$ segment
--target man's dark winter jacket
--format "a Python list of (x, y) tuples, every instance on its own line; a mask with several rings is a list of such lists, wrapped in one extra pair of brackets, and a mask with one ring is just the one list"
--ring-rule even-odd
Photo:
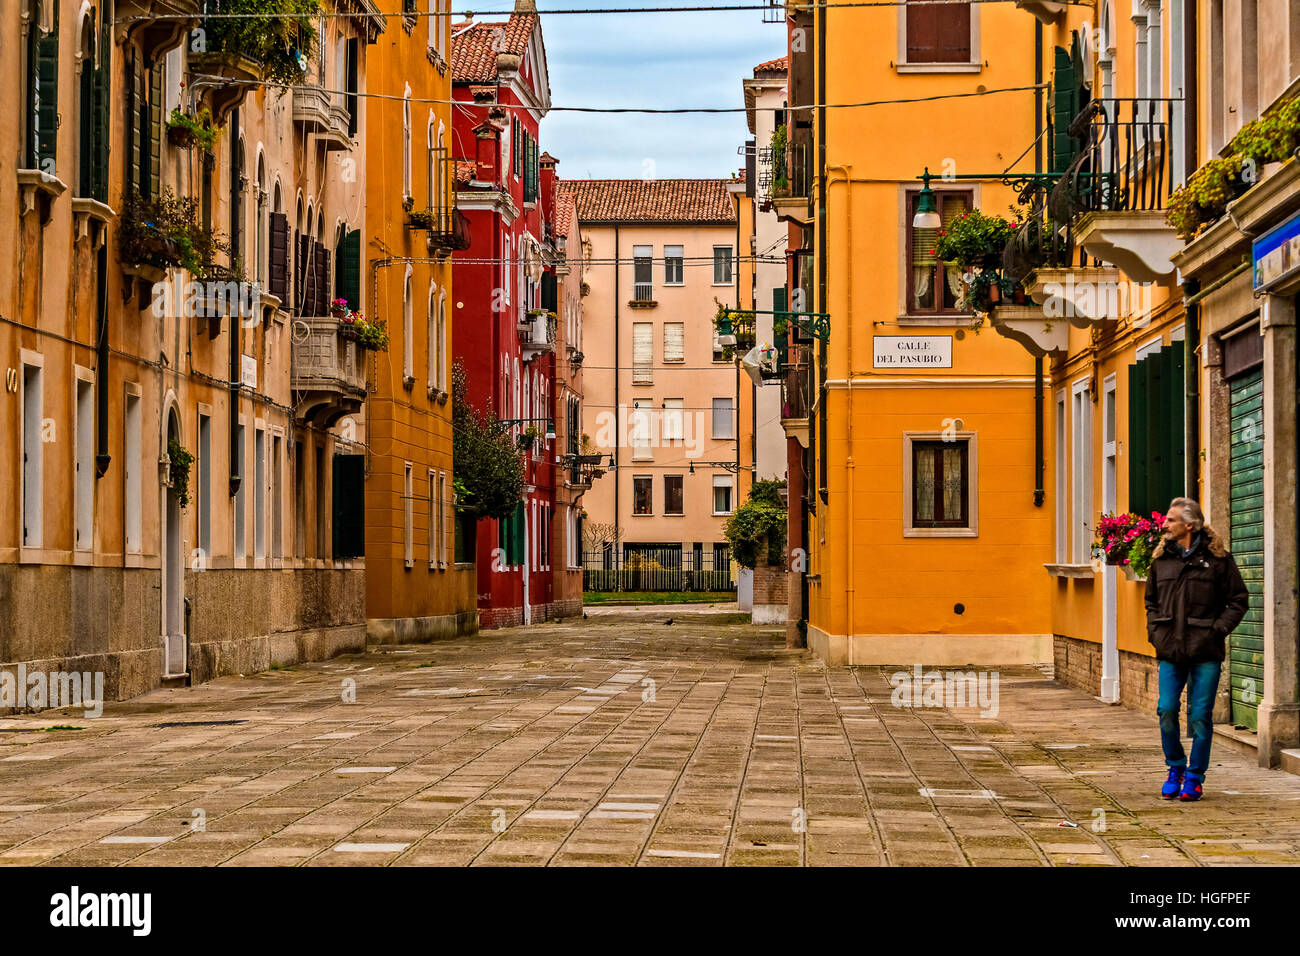
[(1187, 553), (1177, 545), (1164, 540), (1156, 547), (1147, 579), (1145, 598), (1149, 639), (1154, 646), (1157, 658), (1179, 664), (1225, 659), (1225, 638), (1242, 620), (1248, 607), (1249, 595), (1238, 568), (1219, 535), (1207, 525), (1195, 535)]

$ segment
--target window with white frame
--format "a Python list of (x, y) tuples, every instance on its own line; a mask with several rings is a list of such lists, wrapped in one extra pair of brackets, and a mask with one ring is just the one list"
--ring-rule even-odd
[[(233, 518), (234, 531), (233, 554), (238, 561), (246, 558), (246, 500), (244, 495), (245, 481), (241, 481), (237, 487), (233, 500), (234, 513)], [(235, 460), (232, 464), (233, 474), (243, 476), (245, 455), (244, 446), (246, 438), (245, 425), (241, 421), (236, 427), (235, 440), (232, 452)]]
[(662, 438), (666, 441), (680, 441), (684, 439), (684, 407), (682, 398), (668, 398), (663, 401), (662, 420)]
[(649, 245), (635, 245), (633, 249), (633, 297), (636, 302), (647, 302), (653, 300), (653, 247)]
[(404, 379), (408, 381), (414, 378), (413, 369), (414, 354), (413, 339), (412, 267), (408, 264), (405, 274), (403, 288), (403, 371)]
[(413, 497), (414, 493), (413, 480), (413, 467), (411, 462), (404, 462), (403, 509), (404, 521), (403, 534), (405, 567), (409, 568), (413, 567)]
[(22, 495), (23, 525), (22, 543), (24, 547), (41, 548), (43, 541), (43, 496), (44, 492), (43, 467), (43, 365), (23, 363), (23, 445)]
[(975, 537), (978, 530), (978, 482), (977, 441), (974, 431), (949, 432), (904, 432), (904, 537)]
[(1056, 563), (1061, 564), (1069, 563), (1070, 550), (1069, 545), (1069, 511), (1067, 467), (1069, 442), (1069, 436), (1066, 393), (1062, 390), (1057, 392), (1056, 403), (1055, 484), (1056, 493), (1055, 512), (1056, 545), (1055, 549)]
[(412, 186), (412, 128), (410, 99), (412, 90), (408, 82), (404, 87), (402, 117), (403, 124), (402, 143), (403, 177), (402, 186), (404, 199), (409, 199), (413, 197)]
[(731, 398), (712, 398), (712, 438), (725, 440), (734, 438), (733, 417), (732, 413), (733, 407)]
[(259, 425), (255, 430), (254, 465), (254, 559), (264, 559), (266, 555), (266, 499), (267, 495), (266, 438), (265, 428)]
[(76, 386), (76, 416), (74, 440), (75, 454), (74, 521), (74, 549), (79, 550), (91, 550), (93, 546), (94, 482), (94, 395), (93, 372), (87, 369), (78, 368)]
[(1071, 390), (1072, 464), (1071, 468), (1072, 538), (1071, 561), (1076, 564), (1090, 563), (1093, 522), (1092, 507), (1092, 440), (1093, 418), (1092, 396), (1088, 379), (1074, 383)]
[(648, 322), (635, 322), (633, 326), (633, 384), (650, 384), (653, 380), (653, 324)]
[(733, 478), (729, 476), (713, 476), (712, 482), (713, 508), (713, 515), (724, 515), (731, 514), (733, 509)]
[(437, 497), (437, 526), (438, 558), (439, 568), (447, 568), (448, 560), (448, 524), (447, 477), (445, 472), (439, 472), (438, 476)]
[(439, 527), (441, 517), (439, 513), (437, 479), (437, 474), (432, 468), (427, 471), (427, 534), (428, 538), (427, 559), (429, 569), (434, 569), (438, 562), (440, 542)]
[(447, 375), (446, 371), (448, 362), (446, 324), (446, 289), (439, 291), (437, 306), (437, 319), (436, 338), (438, 359), (436, 369), (436, 386), (440, 392), (447, 392)]
[(665, 275), (664, 284), (668, 286), (679, 286), (684, 285), (684, 247), (680, 245), (665, 245), (664, 250)]
[(634, 408), (629, 415), (629, 443), (632, 448), (632, 460), (653, 460), (653, 454), (651, 447), (651, 415), (649, 410), (644, 408)]
[(685, 324), (681, 322), (665, 322), (663, 328), (663, 362), (668, 363), (681, 363), (685, 361)]
[(733, 285), (733, 247), (729, 246), (713, 246), (713, 268), (714, 266), (713, 285)]
[(198, 545), (201, 552), (200, 559), (207, 563), (211, 557), (211, 488), (212, 466), (212, 440), (211, 415), (200, 413), (198, 417), (197, 497)]
[(124, 420), (125, 427), (123, 472), (124, 490), (124, 526), (125, 552), (137, 554), (142, 552), (142, 413), (139, 386), (134, 383), (128, 383), (126, 388), (135, 390), (126, 393)]

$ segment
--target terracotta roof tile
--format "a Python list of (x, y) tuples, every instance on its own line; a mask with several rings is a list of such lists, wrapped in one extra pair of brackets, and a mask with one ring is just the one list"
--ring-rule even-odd
[[(512, 14), (507, 21), (486, 21), (460, 26), (460, 32), (453, 33), (451, 63), (454, 83), (495, 83), (497, 76), (496, 60), (498, 53), (508, 53), (522, 57), (539, 19), (536, 13)], [(504, 30), (498, 49), (493, 48), (497, 30)]]
[(565, 190), (562, 185), (556, 193), (555, 214), (555, 234), (559, 237), (567, 236), (570, 230), (575, 209), (575, 199), (574, 194)]
[(560, 183), (560, 189), (573, 195), (578, 217), (581, 222), (621, 222), (732, 223), (736, 221), (735, 210), (726, 179), (665, 179), (655, 180), (624, 179), (620, 180), (565, 180)]
[(765, 73), (788, 73), (788, 56), (782, 56), (782, 57), (761, 63), (755, 67), (753, 72), (756, 77), (760, 74)]

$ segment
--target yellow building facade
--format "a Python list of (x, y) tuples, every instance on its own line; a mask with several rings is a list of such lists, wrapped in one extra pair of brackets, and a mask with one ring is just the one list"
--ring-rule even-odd
[[(790, 110), (792, 161), (804, 165), (806, 193), (774, 200), (779, 213), (792, 225), (792, 308), (828, 315), (829, 338), (816, 340), (808, 377), (814, 403), (808, 423), (808, 485), (805, 495), (808, 646), (830, 663), (1017, 663), (1051, 659), (1050, 600), (1041, 580), (1051, 547), (1051, 513), (1040, 493), (1041, 456), (1048, 452), (1045, 428), (1036, 427), (1036, 394), (1046, 374), (1024, 350), (975, 320), (959, 299), (957, 278), (930, 256), (929, 239), (912, 229), (924, 170), (951, 176), (930, 183), (945, 223), (967, 209), (1004, 214), (1016, 195), (1002, 171), (1034, 171), (1035, 97), (1031, 88), (1035, 77), (1034, 19), (1008, 5), (844, 7), (832, 4), (791, 17), (790, 102), (828, 104), (897, 99), (905, 102), (880, 106)], [(935, 23), (937, 9), (959, 19), (959, 29)], [(988, 96), (946, 100), (980, 86)]]
[[(368, 116), (370, 149), (366, 197), (368, 233), (364, 255), (366, 288), (376, 290), (372, 318), (387, 323), (389, 350), (375, 354), (374, 389), (368, 404), (369, 436), (366, 483), (367, 633), (372, 642), (421, 641), (473, 632), (477, 627), (474, 554), (457, 554), (452, 452), (452, 323), (456, 314), (450, 254), (456, 242), (455, 157), (452, 152), (450, 16), (390, 17), (391, 26), (370, 51), (370, 91), (380, 95), (370, 100)], [(447, 14), (446, 0), (432, 0), (427, 12)]]

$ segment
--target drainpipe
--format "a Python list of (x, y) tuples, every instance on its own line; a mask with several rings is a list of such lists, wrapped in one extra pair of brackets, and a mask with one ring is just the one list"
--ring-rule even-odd
[[(230, 411), (229, 438), (229, 495), (232, 499), (237, 494), (242, 482), (242, 477), (239, 472), (240, 448), (238, 431), (239, 413), (239, 396), (241, 387), (240, 346), (242, 323), (239, 317), (232, 314), (229, 318), (229, 371)], [(233, 114), (230, 122), (231, 142), (238, 143), (239, 133), (239, 115), (237, 109)], [(321, 552), (321, 543), (317, 541), (317, 553)]]
[[(100, 478), (105, 474), (112, 460), (108, 450), (108, 432), (109, 350), (108, 339), (107, 236), (101, 235), (102, 240), (97, 253), (96, 265), (97, 313), (96, 376), (97, 427), (96, 438), (95, 477)], [(106, 232), (107, 227), (101, 223), (98, 228), (101, 233)]]
[[(827, 178), (823, 180), (823, 192), (828, 194), (830, 184), (841, 182), (845, 185), (846, 221), (845, 279), (846, 285), (846, 302), (844, 328), (846, 363), (845, 381), (846, 403), (843, 428), (845, 443), (846, 519), (843, 523), (846, 597), (846, 632), (849, 664), (853, 665), (853, 650), (855, 583), (853, 564), (853, 530), (852, 511), (854, 507), (855, 475), (851, 425), (853, 393), (852, 387), (853, 369), (852, 332), (853, 288), (853, 245), (851, 165), (835, 165), (826, 167)], [(843, 172), (843, 179), (829, 180), (829, 174), (833, 171)]]
[[(1045, 499), (1044, 479), (1045, 465), (1044, 442), (1044, 364), (1042, 356), (1035, 356), (1035, 458), (1034, 462), (1035, 480), (1033, 502), (1035, 507), (1041, 507)], [(1043, 167), (1043, 64), (1044, 43), (1042, 21), (1035, 19), (1035, 171), (1041, 174)]]
[(615, 581), (615, 591), (622, 591), (620, 533), (620, 494), (619, 453), (622, 429), (622, 410), (620, 404), (620, 298), (619, 226), (614, 224), (614, 357), (613, 368), (614, 382), (615, 444), (612, 459), (614, 465), (611, 469), (614, 485), (614, 522), (615, 526), (613, 538)]
[(1199, 286), (1198, 279), (1190, 278), (1184, 282), (1185, 305), (1184, 366), (1185, 403), (1185, 494), (1199, 501), (1201, 497), (1199, 492), (1200, 474), (1199, 435), (1200, 420), (1199, 359), (1200, 331), (1199, 300), (1196, 296)]

